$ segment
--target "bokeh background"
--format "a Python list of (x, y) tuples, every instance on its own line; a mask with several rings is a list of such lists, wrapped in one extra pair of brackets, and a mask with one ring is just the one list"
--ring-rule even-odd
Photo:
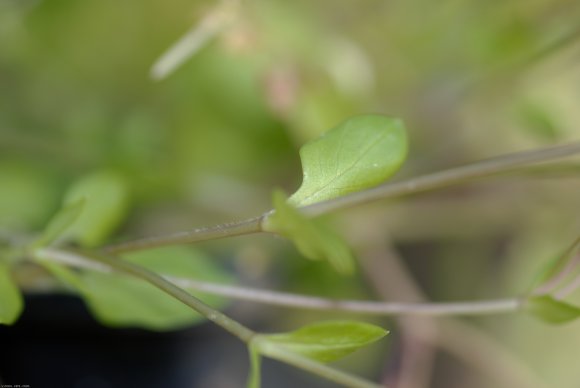
[[(0, 0), (0, 230), (4, 236), (36, 234), (59, 207), (69, 185), (88, 174), (103, 171), (120, 177), (131, 194), (112, 242), (252, 217), (269, 209), (271, 191), (278, 186), (292, 193), (301, 182), (299, 146), (354, 114), (379, 113), (404, 119), (410, 135), (410, 157), (395, 179), (407, 178), (509, 152), (568, 142), (580, 138), (580, 2), (559, 0), (445, 1), (247, 0), (243, 1), (125, 0)], [(335, 274), (326, 264), (304, 260), (288, 242), (263, 235), (202, 244), (198, 248), (218, 262), (240, 284), (329, 297), (415, 301), (421, 298), (438, 301), (493, 299), (517, 295), (525, 291), (544, 264), (567, 247), (580, 233), (578, 202), (580, 164), (573, 161), (434, 192), (340, 211), (332, 220), (352, 246), (360, 262), (357, 276), (348, 278)], [(5, 383), (47, 387), (244, 387), (248, 361), (242, 345), (208, 324), (164, 334), (102, 327), (92, 320), (78, 299), (50, 297), (36, 276), (15, 275), (28, 294), (28, 307), (18, 326), (0, 329), (0, 378)], [(338, 365), (394, 387), (579, 387), (580, 375), (577, 364), (580, 335), (578, 323), (552, 327), (521, 314), (449, 321), (357, 317), (391, 328), (390, 337), (346, 359)], [(265, 331), (288, 331), (308, 322), (348, 315), (271, 307), (247, 303), (232, 303), (225, 311), (249, 326)], [(316, 378), (273, 362), (264, 363), (264, 387), (333, 386)], [(195, 45), (180, 62), (160, 64), (159, 59), (184, 36)]]

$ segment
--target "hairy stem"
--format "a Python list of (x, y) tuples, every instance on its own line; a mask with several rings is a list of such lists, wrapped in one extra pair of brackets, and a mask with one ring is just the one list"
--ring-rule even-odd
[(195, 229), (188, 231), (183, 231), (165, 235), (140, 239), (112, 245), (105, 247), (103, 251), (110, 254), (117, 254), (154, 248), (164, 246), (186, 244), (223, 238), (262, 232), (261, 222), (263, 217), (254, 218), (238, 222), (219, 225), (212, 227)]

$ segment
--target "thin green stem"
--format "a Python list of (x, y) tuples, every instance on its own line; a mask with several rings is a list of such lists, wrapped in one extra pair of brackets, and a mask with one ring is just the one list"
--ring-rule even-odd
[[(67, 251), (66, 255), (74, 257), (78, 261), (87, 261), (102, 264), (121, 273), (144, 280), (157, 288), (180, 301), (208, 319), (240, 339), (245, 343), (249, 343), (251, 339), (256, 333), (222, 313), (207, 305), (181, 288), (175, 285), (161, 276), (144, 268), (124, 260), (99, 254), (83, 252), (75, 252)], [(61, 251), (49, 248), (44, 248), (36, 250), (36, 256), (49, 259), (56, 256), (62, 256)]]
[(247, 388), (260, 388), (261, 384), (261, 356), (258, 350), (251, 344), (248, 347), (250, 362), (250, 375), (249, 373)]
[(498, 157), (467, 165), (403, 181), (385, 184), (374, 188), (306, 206), (300, 209), (305, 214), (312, 217), (326, 214), (334, 211), (383, 199), (398, 197), (454, 185), (467, 181), (509, 171), (521, 166), (543, 162), (574, 155), (580, 153), (580, 142), (579, 142), (549, 148), (515, 153)]
[(263, 342), (259, 335), (254, 338), (252, 342), (261, 354), (270, 358), (275, 359), (317, 375), (326, 379), (340, 384), (347, 387), (358, 388), (385, 388), (367, 380), (336, 369), (323, 364), (295, 353), (287, 351), (279, 346), (271, 343), (266, 340)]
[(164, 246), (186, 244), (211, 240), (242, 235), (253, 234), (262, 232), (261, 222), (263, 217), (257, 217), (242, 221), (219, 225), (212, 227), (195, 229), (188, 231), (183, 231), (170, 234), (146, 238), (125, 242), (104, 247), (103, 251), (110, 254), (117, 254), (135, 251), (150, 249)]

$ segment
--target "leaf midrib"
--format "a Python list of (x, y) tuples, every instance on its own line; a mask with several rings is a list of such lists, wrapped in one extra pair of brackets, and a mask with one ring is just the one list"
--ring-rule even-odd
[(362, 158), (374, 147), (375, 147), (384, 136), (390, 135), (386, 133), (380, 133), (360, 155), (353, 161), (351, 165), (341, 172), (334, 175), (331, 179), (318, 189), (303, 199), (301, 202), (305, 202), (319, 193), (325, 189), (334, 182), (346, 174), (355, 167), (357, 163), (359, 163)]

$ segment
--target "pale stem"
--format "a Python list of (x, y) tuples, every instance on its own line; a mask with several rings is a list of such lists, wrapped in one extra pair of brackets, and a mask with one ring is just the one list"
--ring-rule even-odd
[[(381, 302), (350, 300), (341, 300), (265, 290), (236, 286), (223, 285), (195, 280), (169, 276), (159, 275), (165, 279), (181, 287), (205, 293), (227, 297), (233, 299), (265, 304), (307, 309), (337, 311), (377, 315), (411, 315), (434, 316), (461, 315), (484, 315), (517, 312), (521, 305), (521, 301), (517, 298), (486, 301), (439, 303), (411, 303)], [(41, 251), (43, 258), (66, 265), (94, 270), (107, 272), (115, 269), (102, 262), (92, 262), (74, 253), (50, 248), (46, 248)]]
[(189, 231), (183, 231), (165, 235), (151, 237), (110, 245), (103, 248), (103, 251), (110, 254), (117, 254), (143, 250), (172, 245), (176, 245), (192, 243), (237, 236), (257, 233), (262, 232), (261, 223), (263, 217), (258, 217), (242, 221), (214, 226), (214, 227), (194, 229)]

